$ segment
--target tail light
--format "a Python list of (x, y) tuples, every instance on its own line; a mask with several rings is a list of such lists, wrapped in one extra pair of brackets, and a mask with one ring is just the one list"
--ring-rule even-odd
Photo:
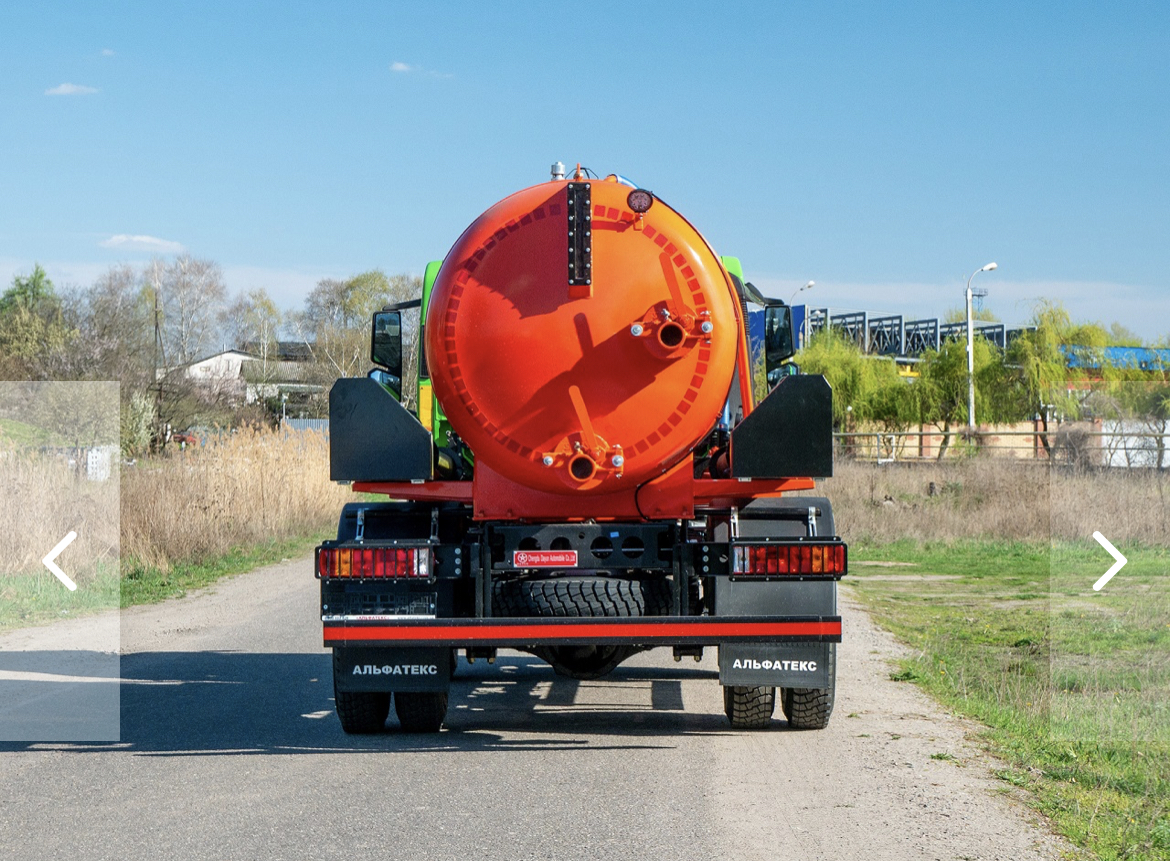
[(736, 545), (733, 549), (732, 575), (760, 576), (811, 575), (826, 575), (839, 577), (846, 573), (846, 545), (840, 542), (830, 543), (799, 542), (782, 544)]
[(317, 552), (317, 577), (325, 579), (369, 579), (392, 578), (425, 579), (430, 577), (430, 548), (334, 548), (318, 547)]

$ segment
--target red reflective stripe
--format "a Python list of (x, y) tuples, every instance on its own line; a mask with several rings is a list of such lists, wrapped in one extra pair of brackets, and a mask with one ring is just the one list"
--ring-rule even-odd
[(521, 642), (530, 637), (584, 638), (595, 637), (619, 637), (665, 639), (681, 636), (840, 636), (841, 622), (727, 622), (689, 623), (681, 622), (651, 624), (629, 623), (549, 624), (513, 625), (360, 626), (350, 627), (325, 626), (324, 631), (325, 641), (354, 640), (420, 641), (455, 639), (494, 639), (511, 642)]

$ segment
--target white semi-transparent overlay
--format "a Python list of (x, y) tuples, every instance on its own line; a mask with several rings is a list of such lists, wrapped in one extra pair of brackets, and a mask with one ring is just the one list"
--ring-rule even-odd
[(73, 742), (116, 741), (120, 738), (119, 505), (119, 385), (106, 382), (0, 382), (0, 530), (6, 549), (0, 553), (0, 742)]

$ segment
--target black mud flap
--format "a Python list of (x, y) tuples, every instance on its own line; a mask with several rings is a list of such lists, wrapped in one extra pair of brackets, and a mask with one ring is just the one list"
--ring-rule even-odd
[(779, 479), (797, 477), (832, 477), (832, 389), (821, 375), (794, 375), (785, 377), (751, 413), (731, 431), (731, 474), (733, 478)]
[(829, 687), (829, 643), (758, 643), (724, 644), (719, 647), (720, 681), (722, 685), (749, 686), (761, 686), (823, 689)]
[(432, 440), (430, 434), (417, 419), (377, 382), (368, 378), (343, 378), (336, 382), (330, 392), (330, 478), (334, 481), (405, 481), (430, 479), (432, 474)]
[(335, 680), (338, 690), (352, 692), (444, 692), (450, 687), (451, 661), (449, 648), (404, 648), (346, 647), (336, 649)]

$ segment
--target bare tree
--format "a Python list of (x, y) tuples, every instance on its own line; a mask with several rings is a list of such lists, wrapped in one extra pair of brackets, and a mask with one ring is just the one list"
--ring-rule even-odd
[(421, 279), (416, 276), (400, 275), (388, 277), (380, 271), (374, 270), (345, 280), (323, 279), (306, 298), (305, 310), (294, 317), (293, 324), (298, 336), (310, 350), (321, 382), (328, 383), (340, 377), (358, 376), (369, 366), (370, 327), (373, 313), (387, 304), (417, 298), (421, 295)]
[(182, 255), (169, 262), (156, 259), (147, 266), (146, 279), (156, 301), (159, 331), (163, 348), (163, 364), (172, 367), (188, 364), (212, 351), (217, 343), (226, 296), (226, 290), (220, 268), (215, 262)]
[(124, 401), (135, 391), (145, 391), (153, 382), (153, 325), (150, 295), (139, 272), (129, 265), (111, 266), (90, 288), (71, 292), (63, 297), (66, 319), (76, 334), (59, 359), (56, 378), (86, 380), (112, 380), (122, 383)]
[(283, 322), (281, 313), (265, 289), (259, 288), (241, 295), (226, 309), (225, 330), (232, 345), (256, 356), (261, 379), (266, 382), (271, 378), (279, 358), (279, 343), (278, 336)]

